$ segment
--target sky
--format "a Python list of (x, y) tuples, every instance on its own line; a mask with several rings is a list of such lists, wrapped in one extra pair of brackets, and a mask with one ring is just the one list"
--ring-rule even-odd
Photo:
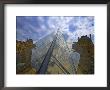
[(89, 36), (91, 33), (92, 37), (92, 41), (94, 42), (94, 16), (17, 16), (16, 19), (16, 39), (19, 40), (23, 41), (27, 40), (27, 38), (33, 39), (33, 41), (36, 41), (42, 38), (46, 38), (44, 37), (46, 36), (50, 33), (54, 31), (56, 32), (58, 29), (64, 34), (64, 38), (65, 38), (67, 42), (77, 42), (79, 36), (80, 37), (84, 35), (85, 35)]

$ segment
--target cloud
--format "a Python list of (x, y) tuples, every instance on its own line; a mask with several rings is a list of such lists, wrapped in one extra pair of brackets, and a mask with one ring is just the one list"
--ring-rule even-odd
[(77, 41), (77, 38), (82, 36), (83, 35), (87, 35), (92, 34), (93, 36), (94, 32), (94, 17), (92, 16), (88, 17), (84, 16), (86, 17), (82, 16), (84, 17), (79, 17), (75, 16), (77, 17), (54, 17), (53, 16), (54, 20), (51, 19), (51, 23), (55, 21), (54, 27), (59, 28), (60, 28), (60, 29), (64, 34), (65, 32), (65, 35), (69, 36), (67, 40), (68, 41), (72, 41), (70, 40), (74, 41)]
[(31, 16), (33, 17), (29, 16), (24, 17), (26, 16), (21, 16), (19, 17), (18, 15), (17, 19), (16, 23), (17, 21), (16, 31), (17, 29), (17, 38), (18, 40), (22, 40), (22, 38), (19, 37), (25, 37), (23, 39), (32, 38), (34, 40), (36, 40), (42, 37), (46, 34), (49, 33), (47, 32), (51, 30), (48, 30), (48, 28), (44, 20), (44, 17), (39, 17)]
[(83, 35), (87, 35), (92, 34), (93, 37), (92, 38), (94, 41), (94, 16), (17, 16), (16, 23), (17, 21), (17, 28), (16, 26), (17, 32), (17, 39), (22, 40), (29, 38), (31, 38), (35, 41), (40, 39), (52, 32), (54, 31), (55, 33), (58, 29), (64, 34), (64, 38), (68, 41), (66, 42), (73, 42), (77, 41), (77, 38), (82, 36)]

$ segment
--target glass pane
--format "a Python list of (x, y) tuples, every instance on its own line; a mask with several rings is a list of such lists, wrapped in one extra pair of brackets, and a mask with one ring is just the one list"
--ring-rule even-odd
[(52, 42), (54, 35), (53, 31), (52, 33), (41, 39), (35, 43), (36, 45), (36, 47), (32, 49), (32, 54), (31, 59), (32, 65), (35, 69), (36, 67), (37, 72), (38, 71), (42, 63), (42, 61), (43, 61), (46, 54)]

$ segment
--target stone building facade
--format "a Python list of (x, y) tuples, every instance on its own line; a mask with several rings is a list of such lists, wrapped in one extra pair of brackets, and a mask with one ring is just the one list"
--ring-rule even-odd
[(30, 72), (28, 71), (31, 70), (32, 70), (31, 63), (32, 47), (33, 48), (36, 46), (33, 44), (33, 40), (31, 39), (27, 39), (27, 41), (18, 41), (17, 39), (16, 44), (16, 73), (18, 74), (22, 74)]
[(93, 74), (94, 72), (94, 45), (91, 39), (91, 33), (89, 37), (87, 35), (85, 36), (81, 36), (81, 38), (78, 37), (78, 42), (75, 42), (72, 46), (73, 49), (77, 51), (80, 55), (80, 58), (77, 70), (78, 75), (79, 74)]

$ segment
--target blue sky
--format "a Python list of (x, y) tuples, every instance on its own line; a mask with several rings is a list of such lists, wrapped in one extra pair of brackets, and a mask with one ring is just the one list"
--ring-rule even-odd
[(94, 42), (94, 16), (17, 16), (16, 19), (16, 30), (17, 40), (23, 40), (23, 41), (27, 39), (28, 38), (30, 38), (34, 40), (35, 41), (40, 39), (44, 37), (50, 33), (54, 31), (58, 30), (59, 27), (60, 31), (66, 36), (64, 36), (68, 43), (70, 41), (74, 42), (77, 41), (77, 38), (82, 36), (83, 35), (87, 35), (92, 34), (92, 39)]

